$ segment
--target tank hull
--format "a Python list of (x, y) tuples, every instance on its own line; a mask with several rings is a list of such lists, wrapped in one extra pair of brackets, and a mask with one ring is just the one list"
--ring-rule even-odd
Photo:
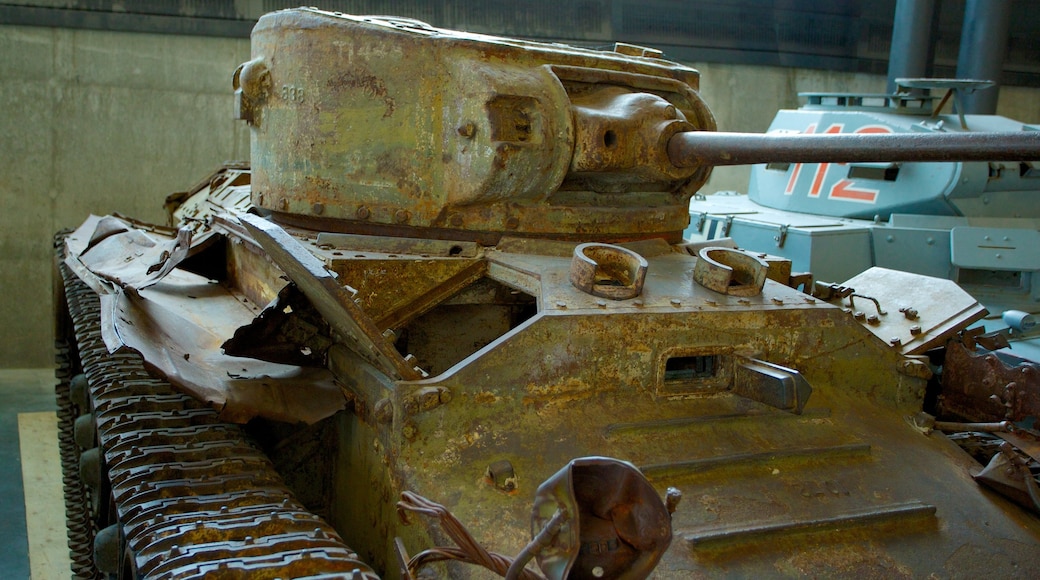
[[(501, 554), (518, 554), (530, 540), (530, 505), (536, 487), (575, 457), (607, 455), (636, 464), (659, 494), (676, 487), (685, 497), (672, 515), (673, 542), (656, 568), (656, 577), (759, 575), (791, 572), (830, 575), (892, 572), (910, 576), (1032, 561), (1039, 530), (1036, 518), (981, 490), (971, 478), (972, 460), (944, 436), (925, 436), (904, 418), (921, 410), (929, 370), (835, 305), (766, 279), (760, 294), (748, 297), (722, 294), (695, 283), (693, 249), (656, 240), (627, 247), (647, 260), (647, 277), (638, 300), (606, 300), (579, 289), (568, 280), (575, 244), (508, 238), (495, 247), (432, 248), (427, 241), (330, 237), (327, 232), (286, 228), (260, 217), (239, 220), (210, 220), (213, 240), (162, 280), (142, 289), (116, 291), (113, 306), (94, 315), (110, 340), (131, 341), (118, 348), (153, 354), (147, 367), (196, 400), (205, 399), (184, 371), (166, 371), (159, 352), (175, 354), (195, 348), (173, 340), (154, 320), (198, 319), (200, 285), (221, 287), (231, 295), (284, 312), (279, 298), (288, 277), (309, 298), (292, 306), (301, 316), (319, 300), (305, 277), (322, 273), (278, 265), (302, 248), (353, 293), (355, 338), (328, 343), (321, 357), (340, 388), (341, 401), (318, 414), (291, 405), (274, 416), (247, 371), (229, 381), (216, 370), (207, 385), (230, 389), (204, 412), (249, 421), (245, 426), (286, 482), (331, 524), (364, 564), (391, 578), (401, 573), (398, 562), (425, 549), (453, 543), (437, 525), (403, 524), (396, 514), (398, 498), (406, 491), (434, 498), (466, 525), (479, 543)], [(780, 383), (750, 389), (746, 374), (766, 363), (800, 374), (813, 391), (797, 414), (768, 403)], [(411, 378), (372, 351), (372, 341), (385, 340), (421, 373)], [(372, 336), (363, 332), (369, 314), (396, 321), (394, 334)], [(246, 336), (259, 331), (264, 316), (247, 307), (238, 318)], [(439, 573), (453, 577), (482, 576), (478, 568), (455, 562)], [(965, 320), (944, 333), (964, 327), (978, 312), (970, 301), (955, 314)], [(313, 335), (284, 349), (323, 348)], [(185, 269), (212, 273), (225, 268), (221, 285)], [(401, 282), (392, 301), (386, 297), (389, 275)], [(211, 199), (226, 197), (220, 185), (203, 193)], [(75, 239), (98, 227), (96, 220), (69, 237)], [(676, 362), (698, 363), (701, 370), (688, 373)], [(408, 284), (420, 267), (427, 282)], [(98, 272), (77, 268), (97, 286)], [(297, 383), (301, 396), (322, 391)], [(188, 352), (188, 363), (210, 356)], [(966, 523), (987, 520), (985, 530)]]

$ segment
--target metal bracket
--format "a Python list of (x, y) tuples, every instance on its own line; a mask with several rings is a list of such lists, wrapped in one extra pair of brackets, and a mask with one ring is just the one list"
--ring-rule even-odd
[(579, 244), (574, 250), (569, 273), (570, 280), (573, 286), (591, 295), (616, 300), (623, 300), (633, 298), (641, 294), (648, 266), (647, 260), (634, 251), (619, 246), (597, 243)]
[(962, 129), (967, 130), (968, 128), (962, 105), (962, 95), (972, 93), (977, 90), (993, 86), (994, 82), (989, 80), (963, 79), (900, 78), (896, 78), (895, 82), (901, 93), (903, 88), (933, 90), (939, 90), (946, 89), (946, 93), (932, 112), (932, 118), (937, 117), (949, 100), (953, 98), (956, 110)]
[(749, 253), (734, 249), (719, 247), (704, 247), (697, 252), (698, 259), (694, 267), (693, 276), (695, 283), (714, 291), (731, 296), (755, 296), (760, 294), (768, 275), (768, 264), (763, 260)]
[(773, 237), (778, 248), (783, 248), (786, 240), (789, 227), (788, 223), (783, 225), (779, 226), (778, 235)]
[(797, 370), (755, 359), (744, 359), (737, 364), (732, 391), (739, 395), (794, 414), (800, 414), (812, 392), (811, 386)]
[(728, 237), (733, 223), (734, 217), (733, 215), (728, 215), (725, 219), (723, 226), (722, 235), (721, 237)]

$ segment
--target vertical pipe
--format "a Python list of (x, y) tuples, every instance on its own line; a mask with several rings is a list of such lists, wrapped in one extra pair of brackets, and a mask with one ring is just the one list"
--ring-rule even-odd
[(887, 78), (887, 91), (893, 94), (896, 90), (895, 78), (919, 78), (928, 76), (934, 39), (933, 34), (933, 22), (935, 14), (935, 0), (898, 0), (896, 4)]
[(967, 0), (961, 38), (957, 69), (957, 78), (966, 79), (991, 80), (997, 83), (993, 87), (962, 96), (963, 112), (969, 114), (995, 114), (999, 91), (1000, 78), (1006, 53), (1009, 34), (1010, 8), (1011, 0)]

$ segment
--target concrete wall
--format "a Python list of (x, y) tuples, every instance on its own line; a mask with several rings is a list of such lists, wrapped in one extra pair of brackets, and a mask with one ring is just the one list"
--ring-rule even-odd
[(248, 59), (248, 40), (166, 36), (45, 28), (0, 26), (0, 251), (0, 292), (5, 304), (0, 310), (0, 367), (44, 367), (52, 363), (52, 235), (57, 229), (75, 227), (90, 213), (104, 214), (114, 212), (163, 223), (162, 203), (166, 194), (187, 188), (225, 160), (248, 159), (248, 131), (232, 121), (231, 74), (237, 64)]
[[(0, 28), (0, 243), (0, 292), (6, 304), (0, 311), (0, 368), (48, 366), (52, 360), (52, 234), (59, 229), (75, 227), (89, 214), (119, 213), (151, 221), (163, 222), (162, 201), (168, 193), (186, 189), (224, 161), (248, 159), (248, 130), (232, 119), (231, 72), (249, 57), (247, 40), (6, 26)], [(798, 106), (798, 91), (883, 91), (886, 79), (877, 76), (775, 68), (694, 63), (703, 71), (702, 92), (717, 116), (720, 130), (764, 132), (777, 108)], [(1001, 94), (1000, 113), (1027, 121), (1040, 121), (1040, 91), (1004, 87)], [(747, 169), (718, 169), (705, 191), (745, 189)]]

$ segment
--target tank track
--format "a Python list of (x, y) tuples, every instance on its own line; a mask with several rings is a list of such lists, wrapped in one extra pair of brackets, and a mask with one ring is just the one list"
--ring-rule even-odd
[(87, 508), (86, 494), (78, 471), (80, 452), (74, 438), (74, 424), (79, 412), (79, 407), (71, 401), (71, 382), (76, 373), (76, 362), (67, 339), (60, 338), (55, 342), (56, 360), (55, 374), (56, 380), (55, 393), (57, 410), (59, 455), (62, 467), (66, 527), (73, 577), (80, 580), (98, 578), (92, 555), (93, 539), (96, 531)]
[[(101, 337), (99, 299), (64, 263), (64, 235), (56, 236), (56, 255), (74, 343), (59, 338), (57, 379), (60, 450), (62, 460), (72, 570), (76, 578), (343, 578), (366, 579), (378, 577), (342, 540), (335, 530), (297, 501), (267, 457), (238, 425), (221, 422), (216, 411), (148, 373), (139, 354), (128, 350), (110, 354)], [(77, 413), (92, 416), (94, 448), (84, 450), (83, 419), (76, 423)], [(72, 375), (81, 365), (86, 387), (78, 405), (76, 383), (84, 380)], [(61, 333), (63, 313), (58, 312)]]

